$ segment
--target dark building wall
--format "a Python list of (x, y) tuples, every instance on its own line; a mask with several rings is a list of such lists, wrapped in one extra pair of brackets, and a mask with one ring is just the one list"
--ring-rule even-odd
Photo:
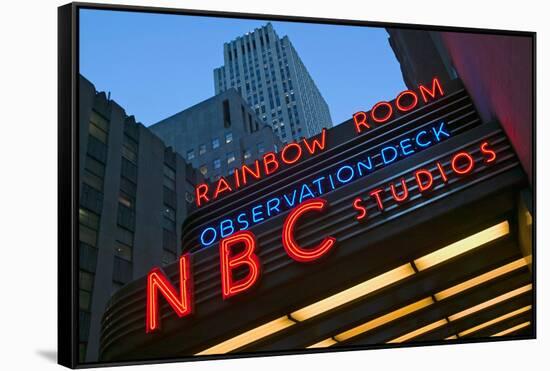
[(181, 251), (180, 241), (181, 235), (180, 226), (186, 217), (189, 198), (198, 175), (186, 162), (153, 133), (126, 114), (123, 108), (107, 97), (105, 93), (96, 91), (92, 83), (81, 76), (79, 87), (79, 174), (80, 178), (79, 243), (80, 264), (79, 268), (80, 300), (79, 324), (81, 351), (81, 361), (97, 361), (101, 319), (112, 294), (128, 282), (143, 276), (154, 266), (162, 266), (174, 261)]
[(390, 36), (388, 40), (391, 47), (399, 63), (405, 84), (410, 89), (414, 89), (421, 84), (429, 83), (435, 75), (442, 81), (450, 81), (456, 77), (452, 64), (445, 52), (442, 45), (439, 33), (419, 30), (387, 28), (387, 31)]
[(532, 180), (532, 154), (533, 142), (532, 138), (533, 118), (533, 64), (532, 55), (533, 47), (531, 38), (524, 36), (494, 35), (475, 33), (439, 32), (388, 28), (389, 42), (400, 64), (405, 83), (410, 88), (430, 80), (434, 75), (445, 81), (456, 74), (463, 82), (484, 122), (498, 120), (503, 127), (513, 146), (530, 180)]
[[(273, 133), (271, 129), (260, 122), (255, 113), (242, 98), (235, 89), (230, 89), (163, 120), (149, 127), (150, 130), (163, 139), (166, 144), (172, 147), (194, 167), (202, 171), (206, 168), (205, 177), (212, 179), (229, 174), (233, 168), (260, 158), (265, 152), (277, 151), (282, 143)], [(218, 161), (218, 169), (214, 164)], [(235, 157), (232, 162), (229, 157)], [(213, 143), (217, 139), (217, 146)], [(200, 149), (204, 145), (204, 152)]]
[[(140, 202), (139, 208), (136, 212), (136, 225), (141, 226), (135, 230), (135, 240), (134, 245), (135, 257), (134, 261), (135, 265), (134, 271), (137, 277), (145, 275), (149, 270), (153, 261), (160, 262), (162, 257), (162, 231), (163, 215), (163, 177), (164, 155), (164, 146), (161, 140), (149, 133), (149, 135), (140, 135), (140, 146), (150, 149), (147, 151), (140, 151), (139, 156), (139, 165), (137, 191), (137, 198)], [(146, 134), (144, 129), (140, 134)]]
[(534, 80), (532, 55), (533, 47), (531, 38), (527, 37), (515, 36), (444, 32), (442, 36), (443, 41), (462, 80), (472, 97), (480, 114), (485, 121), (496, 119), (500, 122), (513, 145), (530, 180), (532, 180), (532, 156), (533, 140), (532, 136), (533, 118), (533, 88), (532, 84)]

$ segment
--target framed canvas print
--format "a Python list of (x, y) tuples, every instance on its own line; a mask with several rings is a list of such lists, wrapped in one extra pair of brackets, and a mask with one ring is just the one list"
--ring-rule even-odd
[(527, 32), (190, 10), (75, 3), (59, 7), (59, 362), (69, 368), (321, 352), (535, 338), (535, 97), (535, 33)]

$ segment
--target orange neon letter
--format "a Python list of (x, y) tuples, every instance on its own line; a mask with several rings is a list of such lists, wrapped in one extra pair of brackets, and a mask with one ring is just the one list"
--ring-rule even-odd
[(495, 161), (496, 157), (496, 152), (490, 148), (490, 146), (488, 142), (487, 141), (482, 143), (480, 149), (485, 158), (485, 163), (490, 163)]
[(363, 127), (364, 128), (370, 129), (370, 126), (367, 121), (367, 115), (364, 111), (360, 111), (354, 114), (353, 113), (353, 118), (355, 126), (355, 129), (357, 134), (361, 133)]
[(428, 101), (428, 97), (430, 97), (435, 100), (437, 92), (440, 96), (444, 96), (444, 92), (437, 77), (434, 77), (432, 81), (432, 85), (431, 89), (426, 88), (424, 85), (420, 85), (419, 88), (421, 94), (424, 102), (427, 103)]
[(323, 128), (321, 134), (321, 138), (320, 140), (317, 138), (313, 140), (311, 144), (309, 143), (307, 139), (304, 139), (303, 141), (308, 152), (312, 155), (317, 151), (318, 147), (319, 151), (323, 151), (325, 147), (326, 128)]
[(290, 257), (296, 261), (305, 263), (312, 262), (329, 252), (336, 242), (336, 238), (332, 237), (326, 237), (323, 241), (313, 248), (304, 249), (298, 245), (294, 238), (294, 233), (297, 222), (302, 215), (310, 211), (323, 211), (328, 202), (325, 199), (317, 198), (303, 202), (291, 211), (284, 222), (282, 238), (283, 246)]
[(190, 254), (187, 253), (179, 258), (179, 276), (179, 294), (160, 268), (156, 267), (149, 272), (147, 278), (146, 324), (146, 332), (149, 333), (159, 329), (160, 327), (158, 291), (162, 295), (175, 312), (180, 318), (192, 313), (192, 299), (191, 290), (192, 282), (190, 263)]
[[(257, 243), (254, 234), (249, 231), (243, 230), (225, 238), (220, 241), (220, 261), (222, 285), (222, 293), (224, 300), (247, 290), (255, 284), (260, 276), (260, 262), (258, 257), (255, 253)], [(245, 277), (238, 280), (234, 280), (233, 271), (241, 267), (248, 267), (248, 273)], [(243, 251), (236, 254), (232, 252), (234, 246), (243, 245)]]
[(195, 191), (195, 200), (198, 207), (200, 207), (202, 202), (200, 201), (208, 202), (209, 200), (207, 193), (208, 193), (209, 188), (207, 184), (203, 183), (196, 186)]
[(275, 153), (271, 152), (267, 152), (263, 157), (264, 169), (266, 175), (269, 175), (275, 172), (279, 168), (279, 164), (276, 158)]

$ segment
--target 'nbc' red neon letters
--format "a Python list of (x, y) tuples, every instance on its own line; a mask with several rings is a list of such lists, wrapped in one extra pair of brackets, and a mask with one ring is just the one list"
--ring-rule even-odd
[[(228, 299), (253, 287), (259, 280), (261, 273), (261, 265), (259, 256), (257, 252), (258, 246), (255, 236), (252, 232), (243, 230), (221, 240), (219, 246), (222, 295), (223, 299)], [(191, 254), (184, 254), (179, 261), (179, 293), (160, 268), (155, 268), (150, 271), (147, 277), (146, 324), (146, 332), (150, 333), (160, 328), (160, 309), (159, 294), (164, 298), (179, 317), (187, 316), (193, 312), (192, 281), (190, 262)], [(327, 205), (326, 200), (318, 198), (305, 201), (290, 212), (284, 223), (282, 237), (282, 244), (289, 257), (298, 262), (307, 263), (313, 262), (326, 255), (333, 247), (336, 241), (335, 237), (325, 237), (317, 246), (305, 248), (297, 243), (294, 236), (297, 223), (305, 213), (324, 211)], [(246, 276), (236, 279), (233, 271), (238, 269), (246, 269)]]

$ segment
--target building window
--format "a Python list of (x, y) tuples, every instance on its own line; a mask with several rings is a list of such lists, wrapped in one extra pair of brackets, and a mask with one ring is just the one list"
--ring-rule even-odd
[(163, 185), (167, 188), (173, 191), (175, 191), (176, 185), (176, 175), (174, 170), (165, 164), (164, 165), (164, 170)]
[(135, 212), (121, 203), (119, 203), (118, 208), (117, 221), (118, 225), (128, 230), (132, 231), (134, 230), (135, 218)]
[[(224, 100), (223, 103), (223, 111), (224, 127), (227, 128), (231, 127), (231, 122), (230, 111), (229, 102), (228, 100)], [(233, 86), (233, 81), (232, 84)]]
[(243, 154), (244, 159), (246, 160), (250, 158), (251, 156), (251, 151), (248, 149), (246, 149)]
[(120, 203), (128, 208), (133, 209), (134, 207), (134, 203), (133, 198), (121, 191), (119, 193), (119, 203)]
[(79, 288), (83, 290), (85, 290), (92, 293), (92, 289), (94, 280), (94, 274), (81, 270), (79, 272)]
[(234, 152), (229, 152), (227, 155), (227, 163), (230, 164), (235, 161), (235, 156)]
[(119, 227), (117, 229), (117, 235), (116, 237), (117, 241), (121, 242), (126, 245), (129, 246), (133, 246), (133, 232), (127, 230)]
[(89, 134), (93, 136), (97, 139), (104, 143), (107, 143), (108, 121), (93, 110), (90, 117), (89, 128)]
[(92, 212), (82, 208), (79, 208), (79, 220), (80, 224), (84, 225), (91, 228), (95, 230), (99, 230), (99, 216), (96, 214)]
[(79, 308), (85, 311), (89, 311), (91, 306), (91, 301), (94, 279), (95, 275), (91, 273), (81, 270), (79, 270)]
[(164, 217), (168, 218), (169, 220), (174, 221), (176, 220), (176, 211), (172, 208), (170, 206), (164, 205), (163, 213)]
[(79, 227), (79, 241), (87, 244), (91, 246), (96, 247), (97, 245), (97, 231), (88, 227), (84, 225), (80, 224)]
[(105, 169), (105, 165), (100, 162), (89, 156), (86, 156), (86, 159), (85, 168), (91, 172), (99, 177), (103, 178), (104, 176)]
[(89, 311), (91, 306), (91, 293), (87, 291), (83, 290), (79, 290), (79, 307), (80, 309), (85, 311)]
[(84, 169), (82, 181), (86, 184), (98, 191), (103, 193), (103, 179), (90, 172), (88, 169)]
[(259, 142), (257, 145), (258, 153), (261, 154), (265, 152), (264, 142), (263, 144), (263, 142)]
[(220, 143), (218, 138), (214, 138), (213, 140), (212, 138), (212, 149), (217, 149), (220, 145)]
[(208, 169), (206, 165), (202, 165), (199, 169), (202, 175), (205, 176), (207, 175)]
[(86, 352), (87, 344), (86, 342), (83, 342), (79, 343), (79, 360), (81, 363), (85, 362)]
[(214, 169), (219, 169), (221, 166), (221, 162), (219, 158), (216, 158), (213, 162)]
[(114, 248), (115, 252), (115, 256), (117, 256), (128, 261), (132, 261), (132, 247), (124, 244), (118, 241), (115, 241), (115, 245)]
[(122, 156), (136, 165), (137, 159), (138, 145), (136, 141), (126, 135), (123, 136)]
[(229, 132), (225, 134), (225, 143), (228, 144), (232, 142), (233, 141), (233, 137), (232, 132)]
[(201, 144), (199, 147), (199, 155), (202, 155), (206, 153), (206, 146), (205, 144)]
[(190, 161), (194, 159), (195, 158), (195, 154), (194, 149), (192, 149), (187, 151), (187, 156), (186, 156), (188, 161)]
[(101, 142), (106, 144), (107, 142), (107, 133), (99, 128), (91, 122), (90, 121), (89, 130), (89, 134), (97, 139)]
[(112, 274), (113, 282), (120, 284), (124, 284), (132, 280), (133, 274), (133, 270), (131, 262), (121, 258), (116, 255), (113, 260), (113, 269)]

